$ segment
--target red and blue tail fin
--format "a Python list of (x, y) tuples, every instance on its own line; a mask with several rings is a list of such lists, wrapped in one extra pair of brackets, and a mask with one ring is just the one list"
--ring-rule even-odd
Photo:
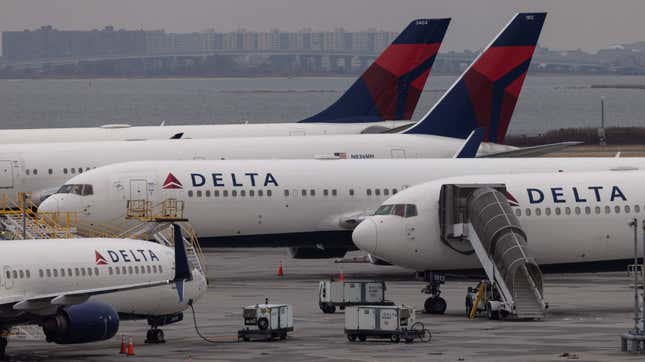
[(406, 28), (345, 93), (333, 104), (319, 113), (299, 122), (318, 122), (351, 123), (374, 122), (389, 120), (410, 120), (413, 114), (448, 26), (450, 19), (419, 19), (410, 23)]
[(503, 143), (505, 136), (545, 19), (547, 13), (519, 13), (510, 22), (422, 119), (403, 133), (428, 134), (459, 138), (467, 138), (474, 129), (483, 127), (487, 130), (483, 140), (487, 142)]

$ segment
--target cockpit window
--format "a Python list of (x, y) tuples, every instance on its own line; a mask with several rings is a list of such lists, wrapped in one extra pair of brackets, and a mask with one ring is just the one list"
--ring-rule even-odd
[(74, 194), (82, 196), (93, 195), (93, 189), (92, 185), (88, 184), (66, 184), (61, 187), (56, 193), (63, 194)]
[(388, 205), (383, 205), (379, 207), (375, 213), (375, 215), (394, 215), (406, 218), (413, 217), (418, 215), (416, 205), (412, 204), (390, 204)]

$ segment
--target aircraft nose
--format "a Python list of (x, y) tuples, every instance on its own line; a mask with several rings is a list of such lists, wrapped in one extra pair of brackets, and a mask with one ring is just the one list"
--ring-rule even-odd
[(363, 250), (371, 253), (375, 253), (377, 248), (377, 229), (376, 224), (371, 218), (367, 218), (358, 225), (353, 232), (352, 237), (354, 244), (359, 248)]
[(41, 213), (54, 213), (59, 212), (58, 201), (58, 197), (57, 199), (56, 195), (52, 195), (43, 200), (38, 207), (38, 212)]

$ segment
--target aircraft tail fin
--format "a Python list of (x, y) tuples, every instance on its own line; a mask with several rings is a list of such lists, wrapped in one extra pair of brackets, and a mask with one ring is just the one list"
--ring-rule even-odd
[(184, 293), (184, 283), (187, 281), (192, 280), (192, 275), (189, 264), (183, 238), (182, 232), (180, 226), (176, 224), (172, 224), (174, 245), (175, 269), (175, 276), (173, 282), (175, 283), (180, 303), (183, 301)]
[(478, 128), (473, 130), (469, 136), (464, 143), (460, 150), (455, 154), (453, 158), (475, 158), (484, 136), (485, 128)]
[(503, 143), (517, 101), (547, 13), (518, 13), (458, 79), (426, 115), (419, 122), (402, 133), (427, 134), (458, 138), (466, 138), (475, 128), (486, 127), (485, 142)]
[(448, 26), (450, 19), (419, 19), (411, 22), (341, 97), (329, 107), (317, 114), (301, 121), (303, 123), (323, 122), (336, 123), (356, 123), (375, 122), (389, 120), (410, 120), (413, 114)]

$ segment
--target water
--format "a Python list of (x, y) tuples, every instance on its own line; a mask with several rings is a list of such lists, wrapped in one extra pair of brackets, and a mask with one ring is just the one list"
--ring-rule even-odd
[[(315, 113), (330, 104), (350, 86), (355, 78), (220, 78), (216, 79), (123, 79), (73, 80), (0, 80), (0, 128), (28, 128), (94, 126), (110, 123), (129, 123), (135, 125), (156, 125), (166, 120), (167, 124), (296, 121)], [(645, 85), (645, 77), (623, 76), (528, 76), (508, 132), (534, 134), (547, 130), (568, 127), (597, 127), (600, 123), (600, 98), (605, 97), (607, 126), (645, 126), (645, 89), (591, 89), (591, 84), (630, 84)], [(455, 76), (431, 76), (413, 119), (419, 119), (451, 84)]]

